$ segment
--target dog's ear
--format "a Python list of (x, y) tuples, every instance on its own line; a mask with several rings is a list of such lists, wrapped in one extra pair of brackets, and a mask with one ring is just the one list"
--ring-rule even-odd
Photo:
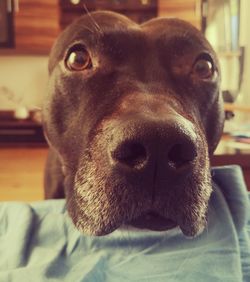
[(219, 90), (218, 96), (212, 108), (208, 113), (205, 119), (206, 119), (206, 132), (208, 144), (208, 147), (210, 156), (213, 154), (221, 138), (223, 131), (224, 126), (225, 116), (223, 101), (222, 95), (220, 91)]
[(223, 131), (225, 119), (224, 103), (222, 95), (221, 86), (221, 72), (219, 60), (217, 55), (215, 51), (209, 42), (202, 33), (200, 33), (202, 38), (205, 43), (206, 47), (212, 55), (214, 67), (216, 70), (216, 80), (214, 81), (214, 85), (210, 91), (207, 87), (207, 94), (213, 94), (208, 96), (207, 101), (206, 108), (202, 113), (202, 118), (205, 125), (206, 136), (208, 145), (209, 155), (211, 156), (214, 152), (221, 138)]
[(48, 68), (49, 74), (50, 76), (52, 72), (58, 62), (63, 58), (65, 51), (65, 46), (67, 46), (67, 42), (70, 42), (70, 35), (73, 33), (69, 33), (68, 30), (71, 27), (69, 26), (61, 33), (54, 43), (50, 52), (49, 59)]

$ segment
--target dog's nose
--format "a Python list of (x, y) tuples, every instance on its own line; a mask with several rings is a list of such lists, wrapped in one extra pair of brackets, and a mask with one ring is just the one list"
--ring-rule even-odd
[(170, 167), (177, 169), (183, 168), (185, 166), (189, 164), (196, 158), (197, 154), (196, 146), (195, 145), (190, 139), (185, 136), (181, 136), (180, 140), (177, 140), (176, 143), (172, 144), (167, 154), (168, 158), (168, 163)]
[(154, 123), (134, 126), (130, 126), (130, 128), (132, 133), (126, 135), (126, 130), (124, 130), (125, 134), (120, 133), (123, 130), (118, 130), (118, 139), (112, 147), (111, 152), (111, 156), (114, 163), (124, 165), (129, 169), (135, 170), (138, 169), (142, 169), (151, 163), (156, 163), (160, 166), (163, 165), (167, 170), (182, 171), (184, 167), (189, 167), (197, 156), (197, 147), (195, 141), (195, 135), (192, 130), (185, 128), (184, 130), (179, 126), (169, 124), (157, 125)]
[(141, 167), (146, 163), (147, 159), (147, 155), (148, 153), (144, 145), (141, 143), (129, 140), (127, 140), (122, 142), (118, 145), (112, 153), (112, 158), (117, 162), (125, 165), (131, 168), (137, 168)]

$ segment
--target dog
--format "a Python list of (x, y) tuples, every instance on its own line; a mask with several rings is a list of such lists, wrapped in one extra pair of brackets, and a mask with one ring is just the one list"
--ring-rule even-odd
[(63, 31), (52, 48), (49, 60), (49, 71), (48, 94), (45, 99), (43, 110), (43, 128), (50, 147), (45, 173), (45, 195), (47, 199), (65, 197), (68, 212), (75, 226), (86, 235), (103, 236), (125, 225), (147, 230), (162, 231), (178, 227), (186, 237), (194, 237), (200, 234), (206, 226), (208, 205), (212, 190), (210, 170), (210, 159), (220, 139), (224, 122), (224, 113), (220, 85), (220, 73), (218, 60), (215, 53), (203, 34), (190, 24), (178, 19), (156, 18), (139, 25), (123, 15), (107, 11), (98, 11), (80, 17)]

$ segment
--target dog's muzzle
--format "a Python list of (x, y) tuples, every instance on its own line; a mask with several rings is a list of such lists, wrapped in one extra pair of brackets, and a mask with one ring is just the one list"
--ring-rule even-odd
[(195, 236), (203, 230), (206, 220), (206, 214), (207, 204), (211, 191), (209, 174), (200, 172), (201, 165), (209, 172), (206, 155), (207, 151), (197, 130), (191, 121), (178, 114), (169, 114), (164, 118), (137, 112), (136, 114), (120, 115), (115, 118), (104, 119), (101, 123), (91, 142), (90, 148), (83, 158), (75, 179), (75, 210), (81, 210), (75, 213), (72, 218), (76, 218), (75, 223), (83, 232), (98, 235), (103, 235), (111, 232), (120, 226), (125, 224), (140, 228), (155, 230), (167, 230), (178, 225), (186, 236)]
[[(151, 207), (153, 207), (158, 190), (171, 189), (172, 184), (184, 179), (190, 175), (194, 168), (197, 152), (196, 134), (191, 123), (183, 118), (177, 117), (168, 117), (168, 120), (164, 120), (160, 121), (149, 118), (139, 118), (135, 117), (133, 120), (118, 122), (119, 124), (113, 126), (114, 130), (111, 139), (108, 143), (108, 152), (112, 169), (119, 174), (131, 179), (136, 177), (140, 182), (141, 188), (150, 191), (151, 203)], [(172, 228), (176, 226), (177, 222), (172, 219), (164, 217), (153, 209), (150, 208), (138, 217), (134, 218), (129, 224), (139, 228), (145, 228), (155, 230), (164, 230)]]

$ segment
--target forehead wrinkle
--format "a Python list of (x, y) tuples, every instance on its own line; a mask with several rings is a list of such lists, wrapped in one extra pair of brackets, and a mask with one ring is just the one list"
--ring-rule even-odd
[(207, 49), (208, 47), (204, 40), (202, 40), (194, 34), (187, 31), (182, 31), (178, 30), (176, 33), (171, 30), (166, 29), (159, 33), (157, 37), (154, 38), (155, 42), (161, 43), (162, 45), (167, 47), (174, 48), (175, 51), (179, 48), (180, 48), (184, 50), (191, 49), (202, 49), (206, 48)]
[(51, 73), (55, 66), (57, 61), (60, 61), (63, 57), (68, 46), (73, 44), (75, 42), (81, 42), (87, 45), (91, 48), (98, 44), (99, 38), (106, 32), (110, 32), (110, 30), (122, 30), (124, 31), (134, 29), (140, 29), (140, 26), (126, 17), (112, 12), (100, 11), (91, 13), (91, 16), (87, 14), (83, 16), (76, 20), (63, 31), (55, 42), (52, 48), (50, 55), (49, 69), (49, 73)]
[(95, 30), (92, 34), (84, 24), (81, 29), (79, 28), (77, 32), (75, 32), (74, 36), (71, 36), (71, 44), (67, 44), (70, 45), (77, 43), (81, 43), (87, 46), (86, 47), (97, 51), (101, 54), (112, 55), (113, 53), (116, 55), (120, 52), (128, 54), (131, 50), (143, 47), (143, 42), (145, 38), (145, 34), (141, 30), (140, 26), (136, 24), (134, 25), (131, 24), (127, 26), (121, 25), (120, 27), (116, 20), (112, 26), (107, 23), (103, 23), (102, 26), (99, 20), (98, 24), (100, 24), (102, 31), (98, 34)]
[(191, 46), (198, 45), (206, 48), (207, 49), (212, 49), (204, 38), (200, 36), (200, 31), (198, 30), (188, 22), (179, 19), (169, 18), (157, 18), (149, 21), (145, 23), (141, 26), (143, 31), (151, 37), (155, 41), (162, 42), (166, 44), (173, 45), (177, 44), (185, 46), (186, 45)]
[(118, 45), (123, 44), (122, 47), (125, 48), (130, 44), (132, 43), (134, 45), (139, 43), (143, 41), (145, 41), (146, 38), (144, 33), (139, 30), (129, 30), (131, 29), (125, 30), (112, 30), (107, 31), (106, 30), (100, 39), (100, 41), (104, 44), (108, 44), (113, 43), (114, 45)]

